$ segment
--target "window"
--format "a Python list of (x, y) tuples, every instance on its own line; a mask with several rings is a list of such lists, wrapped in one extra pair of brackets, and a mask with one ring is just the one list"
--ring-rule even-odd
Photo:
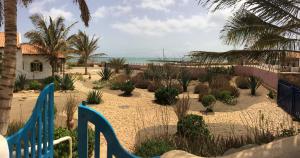
[(38, 61), (35, 61), (31, 63), (31, 72), (36, 72), (37, 71), (42, 72), (43, 70), (43, 64), (42, 63)]

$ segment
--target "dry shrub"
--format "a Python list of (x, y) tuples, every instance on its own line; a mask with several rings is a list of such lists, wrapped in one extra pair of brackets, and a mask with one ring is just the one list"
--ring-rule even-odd
[(134, 84), (135, 84), (140, 81), (143, 80), (145, 80), (145, 77), (144, 72), (140, 72), (138, 73), (134, 76), (131, 78), (133, 79), (131, 79)]
[(228, 87), (230, 86), (230, 82), (229, 82), (230, 80), (224, 75), (215, 75), (217, 76), (213, 77), (209, 83), (210, 88), (215, 89), (223, 88), (224, 87)]
[(171, 85), (171, 88), (174, 88), (178, 90), (179, 94), (183, 93), (184, 91), (182, 86), (180, 85), (182, 84), (176, 83), (175, 83)]
[(190, 79), (193, 80), (198, 80), (200, 76), (204, 75), (205, 74), (205, 70), (203, 69), (194, 69), (192, 68), (188, 70), (190, 75)]
[(147, 88), (149, 92), (154, 92), (160, 88), (164, 87), (163, 86), (160, 82), (151, 82), (148, 86)]
[(196, 86), (195, 86), (194, 90), (194, 94), (200, 94), (198, 93), (207, 94), (209, 93), (209, 89), (208, 85), (200, 83)]
[(79, 106), (79, 101), (78, 101), (76, 96), (71, 94), (67, 97), (66, 102), (64, 108), (65, 109), (63, 109), (67, 117), (66, 124), (68, 129), (72, 129), (74, 125), (73, 123), (74, 123), (73, 121), (74, 115), (77, 109), (78, 104)]
[(243, 89), (249, 89), (249, 84), (248, 77), (239, 76), (235, 79), (235, 83), (238, 88)]
[(190, 99), (189, 95), (185, 96), (182, 96), (175, 105), (174, 108), (174, 110), (178, 118), (178, 120), (182, 120), (181, 119), (186, 116), (190, 108)]
[(137, 74), (133, 77), (132, 78), (131, 80), (134, 84), (136, 88), (145, 89), (147, 89), (150, 83), (151, 82), (147, 80), (146, 81), (145, 76), (143, 72), (141, 72)]

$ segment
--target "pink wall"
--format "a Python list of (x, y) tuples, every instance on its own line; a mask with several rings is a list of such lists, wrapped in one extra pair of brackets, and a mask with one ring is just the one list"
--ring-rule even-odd
[(241, 66), (235, 66), (235, 71), (236, 75), (241, 75), (239, 76), (245, 75), (249, 76), (250, 75), (256, 76), (257, 77), (261, 79), (262, 79), (263, 83), (271, 88), (278, 90), (277, 89), (278, 80), (279, 78), (277, 73), (264, 70), (255, 67)]

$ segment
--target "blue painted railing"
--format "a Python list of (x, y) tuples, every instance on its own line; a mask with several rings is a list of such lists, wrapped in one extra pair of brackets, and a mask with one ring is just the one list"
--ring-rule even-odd
[(88, 123), (92, 123), (95, 127), (95, 141), (94, 152), (95, 158), (99, 158), (100, 156), (100, 134), (101, 132), (104, 136), (106, 140), (107, 144), (107, 156), (108, 158), (112, 158), (113, 156), (117, 158), (138, 158), (138, 157), (126, 151), (121, 145), (118, 140), (112, 127), (109, 122), (105, 119), (105, 117), (98, 112), (86, 106), (82, 105), (80, 105), (78, 111), (78, 150), (79, 158), (87, 158), (88, 156), (88, 133), (87, 131), (88, 127)]
[(49, 158), (53, 158), (53, 153), (54, 119), (54, 85), (50, 84), (43, 90), (38, 98), (36, 105), (30, 118), (24, 126), (24, 127), (14, 134), (8, 137), (7, 139), (9, 147), (10, 157), (14, 157), (19, 158), (23, 157), (28, 158), (28, 157)]

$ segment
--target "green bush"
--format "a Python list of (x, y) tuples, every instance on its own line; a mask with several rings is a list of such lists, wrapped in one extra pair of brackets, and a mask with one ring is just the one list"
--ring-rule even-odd
[(41, 85), (38, 81), (34, 80), (30, 82), (29, 85), (29, 89), (32, 90), (40, 90), (41, 89)]
[(112, 78), (113, 73), (111, 69), (105, 64), (104, 69), (103, 67), (102, 71), (98, 72), (98, 74), (101, 78), (102, 81), (106, 81), (110, 80), (111, 76)]
[(201, 82), (209, 82), (211, 80), (212, 76), (212, 74), (210, 73), (205, 73), (207, 74), (203, 74), (199, 76), (198, 80)]
[(135, 149), (135, 153), (137, 156), (144, 157), (152, 157), (159, 156), (169, 151), (174, 150), (176, 149), (174, 145), (169, 141), (165, 139), (160, 139), (156, 138), (158, 139), (149, 139), (142, 143), (138, 146)]
[[(73, 152), (72, 153), (74, 158), (77, 158), (78, 156), (78, 138), (77, 129), (73, 130), (72, 131), (65, 128), (63, 128), (59, 127), (61, 128), (56, 128), (54, 131), (54, 139), (58, 139), (65, 136), (71, 136), (72, 138), (72, 148)], [(69, 146), (68, 142), (64, 142), (54, 146), (54, 157), (63, 157), (67, 158), (69, 153)], [(94, 144), (94, 132), (90, 127), (88, 130), (88, 157), (91, 158), (93, 154)]]
[(102, 92), (98, 90), (93, 90), (89, 92), (87, 98), (87, 103), (90, 104), (100, 104), (102, 100)]
[(120, 88), (122, 84), (117, 82), (112, 82), (110, 86), (110, 89), (113, 90), (120, 90)]
[(235, 96), (232, 95), (232, 92), (225, 90), (220, 90), (222, 91), (216, 90), (214, 90), (212, 94), (217, 98), (215, 99), (217, 99), (226, 104), (231, 105), (235, 105), (237, 104), (237, 100)]
[(60, 88), (62, 90), (74, 90), (75, 88), (74, 84), (76, 79), (75, 77), (69, 74), (65, 74), (63, 78), (61, 79)]
[(126, 81), (128, 82), (123, 83), (120, 88), (121, 91), (123, 91), (125, 96), (129, 96), (132, 95), (132, 92), (135, 88), (134, 84), (130, 81)]
[(184, 117), (180, 120), (178, 121), (177, 126), (177, 132), (180, 137), (183, 137), (191, 139), (199, 139), (203, 138), (205, 139), (210, 137), (210, 132), (207, 127), (207, 126), (204, 121), (202, 116), (191, 114)]
[(236, 78), (235, 83), (238, 88), (243, 89), (249, 89), (249, 83), (247, 78), (246, 77), (242, 77), (240, 76)]
[(216, 98), (212, 95), (207, 95), (203, 96), (201, 101), (203, 106), (206, 107), (208, 112), (214, 111), (213, 110), (213, 106), (216, 102)]
[(157, 103), (164, 105), (170, 105), (176, 102), (177, 98), (177, 97), (179, 94), (178, 90), (175, 88), (168, 88), (164, 87), (162, 88), (161, 88), (156, 91), (155, 92), (155, 98)]

